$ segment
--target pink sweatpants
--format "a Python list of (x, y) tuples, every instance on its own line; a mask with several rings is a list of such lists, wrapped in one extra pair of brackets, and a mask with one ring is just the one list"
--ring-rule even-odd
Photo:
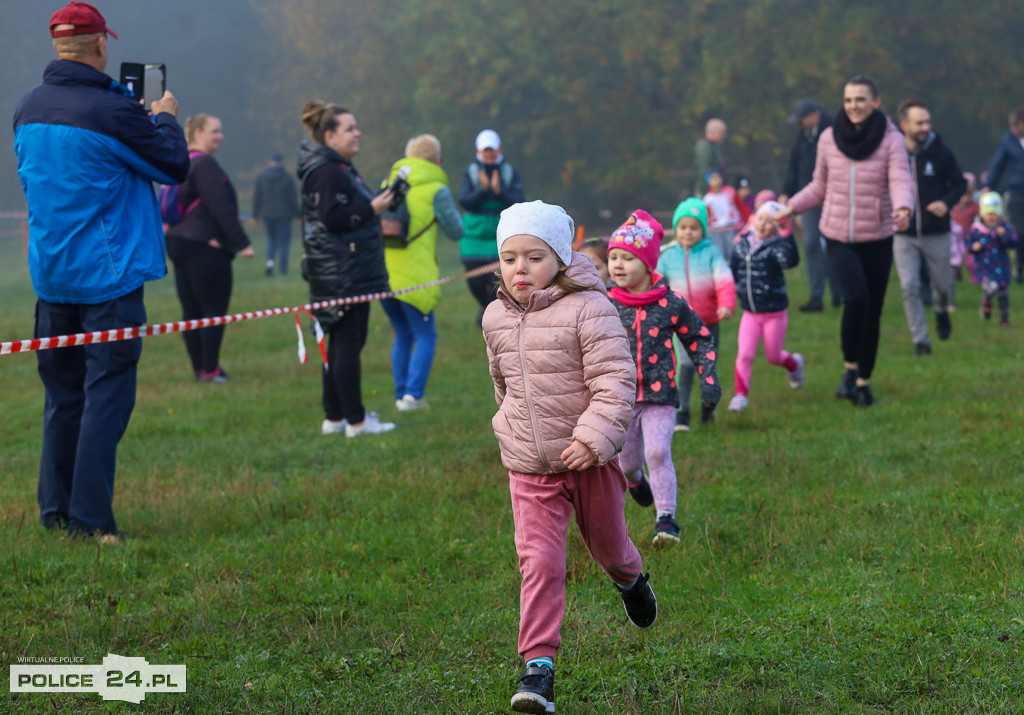
[(677, 503), (677, 477), (671, 453), (671, 445), (674, 432), (676, 409), (674, 405), (653, 404), (640, 402), (635, 405), (633, 417), (627, 429), (626, 438), (619, 458), (624, 472), (631, 476), (647, 461), (648, 475), (657, 511), (675, 514)]
[(782, 366), (788, 371), (795, 370), (798, 366), (792, 355), (783, 349), (788, 323), (788, 314), (786, 310), (767, 313), (756, 313), (744, 311), (740, 321), (738, 335), (738, 352), (735, 365), (735, 393), (748, 396), (753, 363), (759, 343), (763, 336), (766, 357), (770, 364)]
[(550, 475), (537, 475), (509, 471), (511, 497), (515, 529), (515, 542), (522, 576), (518, 652), (527, 660), (538, 657), (554, 657), (561, 643), (560, 628), (564, 617), (567, 532), (570, 518), (574, 510), (576, 524), (585, 544), (593, 557), (614, 583), (625, 586), (633, 584), (641, 573), (642, 565), (640, 554), (628, 535), (623, 509), (626, 480), (616, 458), (604, 466)]

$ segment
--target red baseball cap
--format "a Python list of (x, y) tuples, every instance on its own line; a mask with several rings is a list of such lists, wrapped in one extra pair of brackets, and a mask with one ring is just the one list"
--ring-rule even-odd
[[(118, 35), (107, 27), (104, 17), (95, 7), (87, 3), (75, 1), (69, 3), (51, 16), (50, 23), (50, 33), (53, 38), (59, 37), (101, 33), (106, 33), (118, 40)], [(73, 27), (56, 30), (55, 28), (64, 25), (70, 25)]]

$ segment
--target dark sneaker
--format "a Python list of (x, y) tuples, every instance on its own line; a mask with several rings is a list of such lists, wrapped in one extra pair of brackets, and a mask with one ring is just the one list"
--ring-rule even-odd
[(629, 492), (634, 501), (641, 507), (650, 507), (654, 501), (652, 490), (644, 472), (641, 468), (632, 477), (640, 480), (634, 485), (628, 485)]
[(856, 382), (858, 374), (858, 370), (848, 368), (843, 371), (840, 384), (836, 392), (836, 398), (843, 399), (856, 400), (857, 395), (856, 388)]
[(676, 416), (674, 430), (676, 432), (686, 432), (690, 431), (690, 415), (688, 411), (677, 411)]
[(555, 712), (554, 684), (554, 671), (549, 665), (529, 666), (518, 679), (516, 689), (511, 701), (511, 707), (514, 712), (541, 714)]
[(623, 601), (625, 611), (630, 621), (639, 628), (646, 628), (652, 625), (657, 617), (657, 599), (648, 582), (650, 574), (641, 574), (634, 585), (628, 589), (617, 586)]
[(653, 545), (657, 546), (668, 545), (679, 542), (680, 527), (671, 515), (663, 515), (657, 519), (653, 541)]
[(914, 353), (916, 357), (926, 356), (931, 355), (932, 351), (929, 343), (923, 342), (915, 344), (915, 349)]
[(716, 419), (717, 404), (713, 404), (702, 402), (701, 409), (701, 424), (711, 424), (715, 423)]
[(799, 307), (799, 311), (807, 313), (814, 312), (823, 312), (824, 308), (822, 300), (819, 298), (812, 298), (806, 303), (800, 306)]
[(870, 385), (860, 385), (856, 387), (856, 391), (855, 406), (865, 408), (871, 407), (877, 404), (870, 387)]
[(936, 328), (938, 336), (940, 340), (946, 340), (950, 337), (952, 329), (950, 316), (948, 312), (944, 312), (936, 313)]

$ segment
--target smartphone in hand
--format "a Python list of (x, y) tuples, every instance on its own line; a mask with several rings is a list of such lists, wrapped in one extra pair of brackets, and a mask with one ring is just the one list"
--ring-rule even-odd
[(120, 69), (120, 83), (133, 92), (135, 98), (144, 100), (144, 107), (149, 111), (152, 107), (152, 103), (162, 97), (166, 89), (166, 68), (164, 63), (145, 63), (123, 62)]

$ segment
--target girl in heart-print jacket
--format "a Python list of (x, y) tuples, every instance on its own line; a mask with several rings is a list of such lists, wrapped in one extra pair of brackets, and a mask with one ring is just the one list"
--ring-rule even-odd
[(665, 404), (678, 407), (678, 394), (675, 380), (677, 363), (672, 337), (676, 333), (696, 367), (703, 402), (717, 404), (722, 395), (715, 364), (716, 346), (709, 330), (697, 314), (680, 294), (669, 289), (667, 283), (660, 274), (654, 273), (654, 289), (646, 294), (634, 295), (612, 290), (613, 302), (626, 329), (632, 355), (637, 365), (637, 403)]

